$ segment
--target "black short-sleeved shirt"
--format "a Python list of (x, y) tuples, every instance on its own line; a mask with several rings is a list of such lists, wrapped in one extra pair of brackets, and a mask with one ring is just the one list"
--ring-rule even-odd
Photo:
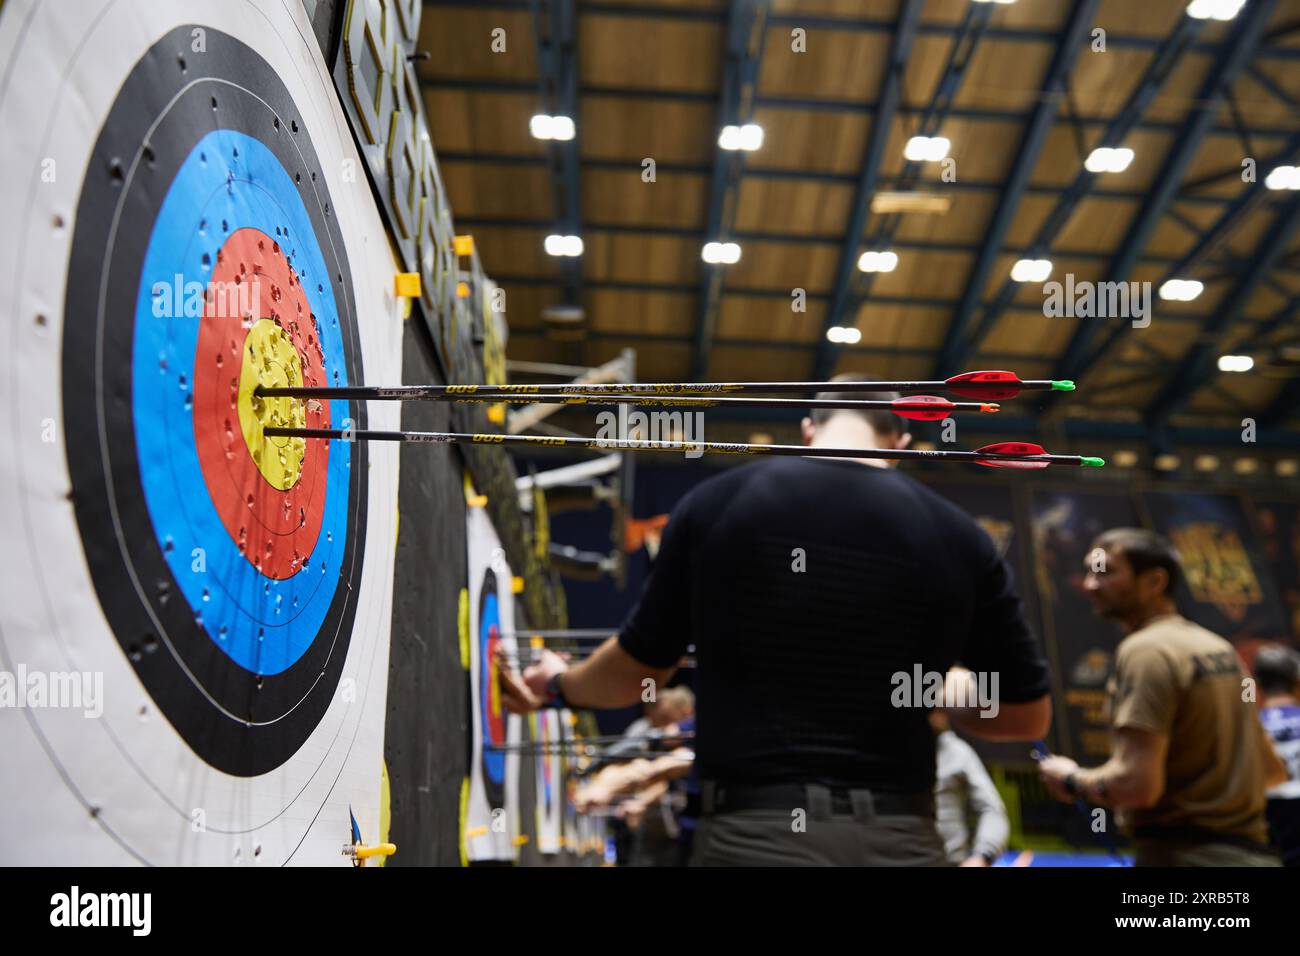
[(764, 461), (728, 471), (697, 486), (674, 509), (641, 599), (620, 632), (620, 645), (639, 662), (658, 667), (671, 665), (694, 643), (697, 662), (697, 765), (702, 777), (736, 783), (793, 782), (923, 793), (934, 786), (935, 746), (925, 709), (891, 707), (897, 672), (945, 672), (954, 662), (999, 676), (999, 699), (1002, 703), (1035, 700), (1049, 691), (1046, 663), (1027, 624), (1008, 567), (985, 532), (956, 506), (902, 473), (844, 460), (793, 458)]

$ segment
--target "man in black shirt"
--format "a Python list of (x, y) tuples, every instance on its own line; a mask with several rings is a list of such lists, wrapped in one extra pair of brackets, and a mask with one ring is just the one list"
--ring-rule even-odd
[[(943, 847), (933, 828), (935, 746), (918, 678), (933, 690), (993, 690), (994, 700), (948, 709), (956, 728), (987, 739), (1026, 740), (1043, 737), (1050, 720), (1047, 666), (1025, 621), (1008, 567), (987, 535), (959, 508), (879, 460), (774, 458), (727, 471), (698, 485), (675, 507), (639, 603), (618, 635), (571, 669), (553, 654), (518, 678), (503, 677), (505, 704), (521, 711), (558, 698), (575, 707), (622, 707), (640, 700), (648, 679), (662, 686), (690, 644), (695, 644), (697, 711), (696, 761), (704, 796), (694, 862), (728, 864), (944, 864)], [(889, 412), (819, 409), (803, 423), (805, 445), (904, 448), (911, 440), (903, 420)], [(894, 398), (892, 393), (856, 394), (854, 398)]]

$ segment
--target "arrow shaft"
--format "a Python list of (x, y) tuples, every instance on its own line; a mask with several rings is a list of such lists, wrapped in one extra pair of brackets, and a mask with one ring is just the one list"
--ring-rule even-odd
[[(543, 658), (538, 654), (530, 654), (528, 649), (524, 649), (514, 655), (505, 652), (507, 658), (511, 663), (527, 665), (539, 662)], [(566, 659), (573, 663), (588, 660), (595, 652), (591, 652), (563, 652)], [(681, 669), (692, 669), (697, 666), (695, 658), (690, 656), (686, 656), (678, 660), (675, 666)]]
[(694, 731), (683, 731), (675, 734), (646, 734), (629, 736), (623, 735), (609, 735), (544, 741), (540, 740), (524, 741), (513, 744), (490, 745), (488, 749), (501, 750), (514, 750), (544, 747), (570, 748), (579, 747), (596, 747), (624, 743), (637, 743), (646, 745), (667, 740), (672, 741), (693, 740), (695, 735)]
[(937, 408), (947, 413), (977, 413), (998, 411), (997, 405), (983, 402), (947, 402), (940, 405), (906, 400), (804, 399), (737, 397), (655, 396), (588, 394), (573, 394), (546, 396), (495, 393), (470, 396), (456, 395), (427, 395), (416, 393), (392, 394), (350, 394), (361, 391), (389, 393), (392, 389), (266, 387), (258, 392), (261, 397), (330, 398), (350, 400), (434, 401), (455, 404), (549, 404), (569, 406), (590, 405), (633, 405), (645, 407), (667, 407), (695, 409), (732, 408), (793, 408), (878, 409), (899, 412), (933, 413)]
[[(255, 394), (264, 397), (286, 397), (359, 400), (468, 401), (476, 398), (490, 402), (536, 400), (557, 396), (580, 396), (589, 402), (591, 396), (719, 396), (753, 393), (875, 392), (884, 391), (911, 392), (956, 391), (986, 389), (988, 384), (964, 384), (941, 381), (907, 381), (841, 382), (807, 381), (799, 382), (652, 383), (570, 383), (308, 387), (259, 387)], [(1051, 389), (1051, 380), (1029, 380), (1015, 383), (1016, 388), (1030, 390)]]
[(604, 452), (614, 450), (671, 453), (703, 453), (748, 456), (777, 456), (845, 459), (978, 461), (1037, 462), (1065, 465), (1083, 465), (1081, 456), (1059, 455), (1014, 455), (948, 450), (835, 448), (831, 447), (745, 443), (685, 442), (472, 433), (325, 429), (278, 427), (265, 427), (264, 434), (268, 437), (290, 437), (439, 444), (490, 444), (525, 447), (568, 448)]
[(604, 639), (619, 633), (620, 625), (606, 629), (594, 628), (538, 630), (527, 630), (501, 631), (499, 636), (521, 638), (539, 638), (546, 640)]

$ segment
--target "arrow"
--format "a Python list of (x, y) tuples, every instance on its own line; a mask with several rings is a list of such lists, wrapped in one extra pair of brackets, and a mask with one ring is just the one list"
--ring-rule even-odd
[(545, 640), (573, 640), (596, 639), (603, 640), (618, 633), (621, 626), (616, 626), (608, 629), (598, 628), (564, 629), (554, 630), (525, 630), (503, 631), (498, 635), (502, 637), (527, 638), (539, 638)]
[(588, 402), (593, 395), (707, 395), (711, 396), (744, 393), (764, 393), (867, 392), (894, 391), (911, 393), (941, 391), (955, 392), (971, 399), (991, 401), (1014, 397), (1024, 390), (1074, 391), (1074, 382), (1058, 380), (1021, 380), (1014, 372), (991, 370), (962, 373), (941, 381), (851, 381), (687, 383), (571, 383), (313, 387), (257, 387), (255, 396), (359, 400), (462, 401), (475, 397), (494, 402), (521, 402), (527, 397), (536, 398), (562, 396), (583, 396)]
[(635, 743), (648, 745), (653, 743), (667, 741), (694, 740), (695, 731), (680, 731), (673, 733), (668, 733), (662, 730), (653, 730), (644, 734), (634, 735), (608, 735), (546, 741), (540, 740), (523, 741), (515, 743), (489, 745), (487, 749), (499, 751), (521, 751), (539, 748), (594, 748), (613, 745)]
[[(941, 420), (956, 412), (996, 413), (1000, 410), (997, 404), (985, 402), (953, 402), (938, 396), (918, 395), (889, 400), (749, 398), (681, 396), (660, 396), (573, 394), (554, 396), (516, 395), (505, 393), (480, 394), (467, 397), (459, 395), (386, 394), (394, 389), (369, 389), (367, 395), (339, 395), (341, 391), (356, 392), (360, 389), (294, 388), (267, 387), (256, 395), (265, 398), (287, 397), (300, 399), (328, 397), (351, 400), (439, 401), (455, 404), (483, 404), (507, 402), (513, 404), (550, 404), (567, 406), (590, 405), (627, 405), (700, 409), (731, 407), (764, 408), (830, 408), (863, 410), (872, 409), (889, 410), (904, 418), (927, 421)], [(296, 394), (300, 392), (317, 392), (330, 391), (330, 396)]]
[[(616, 627), (609, 630), (599, 629), (587, 629), (544, 631), (511, 631), (499, 632), (499, 638), (515, 638), (520, 643), (519, 652), (530, 650), (539, 653), (543, 650), (546, 644), (597, 640), (602, 642), (618, 635), (620, 628)], [(560, 648), (560, 652), (570, 654), (594, 654), (598, 648), (586, 643), (570, 649)], [(686, 650), (687, 655), (695, 652), (695, 644), (688, 644)], [(523, 639), (527, 639), (532, 646), (523, 643)]]
[[(513, 655), (508, 652), (502, 652), (502, 656), (508, 663), (527, 666), (542, 661), (540, 653), (534, 652), (530, 653), (531, 649), (522, 649)], [(560, 652), (563, 657), (571, 663), (581, 662), (590, 658), (594, 652), (588, 651), (586, 652)], [(691, 669), (697, 666), (695, 658), (689, 654), (679, 659), (675, 666), (682, 669)]]
[(604, 452), (610, 450), (679, 453), (703, 453), (754, 456), (779, 456), (824, 458), (906, 460), (910, 459), (968, 461), (985, 466), (1031, 470), (1046, 468), (1053, 464), (1102, 468), (1106, 462), (1098, 457), (1047, 454), (1041, 445), (1024, 442), (1005, 442), (984, 446), (975, 451), (857, 448), (741, 443), (687, 442), (471, 433), (322, 429), (271, 426), (264, 429), (264, 436), (337, 439), (353, 441), (388, 441), (435, 444), (488, 444), (536, 447), (563, 447)]

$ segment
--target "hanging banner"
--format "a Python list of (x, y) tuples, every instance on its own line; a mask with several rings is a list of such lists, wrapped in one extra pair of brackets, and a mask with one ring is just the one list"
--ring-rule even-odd
[(1180, 610), (1186, 617), (1237, 644), (1279, 639), (1290, 633), (1262, 546), (1246, 513), (1241, 499), (1235, 496), (1182, 492), (1148, 492), (1142, 497), (1155, 529), (1166, 535), (1182, 555), (1185, 583), (1179, 594)]
[(1259, 528), (1263, 553), (1276, 585), (1293, 641), (1300, 642), (1300, 504), (1293, 500), (1286, 501), (1252, 499), (1257, 524)]

